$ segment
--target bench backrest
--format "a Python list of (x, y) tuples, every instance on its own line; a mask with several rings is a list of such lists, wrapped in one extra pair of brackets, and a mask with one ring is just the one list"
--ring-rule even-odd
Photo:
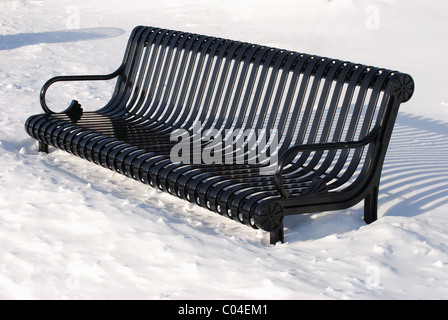
[[(401, 74), (389, 70), (316, 56), (218, 38), (149, 27), (137, 27), (132, 33), (123, 62), (124, 69), (115, 90), (114, 98), (106, 108), (111, 115), (126, 113), (128, 117), (143, 125), (146, 120), (157, 121), (160, 131), (176, 128), (192, 129), (196, 121), (200, 121), (204, 129), (214, 128), (223, 131), (229, 129), (265, 129), (268, 142), (273, 131), (278, 133), (279, 147), (274, 151), (280, 153), (292, 145), (360, 140), (368, 135), (374, 127), (385, 123), (394, 89), (399, 90), (394, 85)], [(333, 154), (330, 158), (340, 157), (335, 166), (357, 168), (363, 154), (371, 152), (366, 148), (356, 152)], [(326, 161), (322, 153), (303, 153), (296, 163), (303, 165)], [(407, 101), (406, 92), (402, 92), (401, 102)]]

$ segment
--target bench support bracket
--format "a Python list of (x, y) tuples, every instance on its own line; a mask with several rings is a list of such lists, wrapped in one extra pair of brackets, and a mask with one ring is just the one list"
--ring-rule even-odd
[(49, 147), (48, 145), (44, 143), (39, 141), (39, 145), (38, 148), (39, 152), (49, 153)]
[(375, 186), (374, 188), (373, 186), (371, 193), (367, 195), (364, 201), (364, 219), (367, 224), (373, 223), (377, 220), (378, 198), (378, 190), (379, 188)]
[(270, 244), (273, 245), (277, 244), (279, 242), (284, 243), (284, 231), (283, 222), (282, 222), (279, 228), (274, 231), (271, 231), (270, 234)]

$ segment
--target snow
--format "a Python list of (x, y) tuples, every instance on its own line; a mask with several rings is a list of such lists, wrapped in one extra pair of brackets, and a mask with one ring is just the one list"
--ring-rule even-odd
[[(430, 4), (415, 0), (227, 0), (180, 0), (158, 1), (134, 0), (124, 7), (122, 1), (52, 0), (0, 0), (0, 224), (0, 299), (448, 299), (448, 128), (447, 61), (448, 1), (432, 0)], [(23, 125), (28, 116), (41, 112), (38, 100), (40, 88), (50, 77), (63, 74), (107, 74), (118, 68), (130, 31), (137, 25), (151, 25), (258, 43), (400, 70), (413, 75), (417, 88), (415, 97), (401, 109), (384, 167), (379, 202), (379, 221), (367, 226), (362, 220), (363, 204), (347, 210), (286, 218), (286, 243), (270, 247), (266, 234), (241, 225), (125, 177), (53, 148), (50, 154), (38, 154), (35, 141), (24, 132)], [(62, 111), (74, 97), (87, 108), (96, 109), (107, 101), (113, 87), (112, 82), (86, 83), (76, 86), (64, 84), (51, 89), (48, 95), (51, 107)]]

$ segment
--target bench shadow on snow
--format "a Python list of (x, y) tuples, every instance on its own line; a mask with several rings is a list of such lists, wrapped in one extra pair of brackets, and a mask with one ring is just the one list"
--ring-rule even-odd
[[(390, 216), (414, 217), (434, 210), (448, 204), (448, 123), (409, 114), (403, 113), (399, 114), (383, 168), (380, 189), (378, 211), (379, 218)], [(285, 225), (288, 229), (285, 233), (286, 241), (290, 242), (311, 240), (344, 233), (356, 230), (366, 225), (363, 220), (363, 202), (353, 208), (345, 210), (322, 213), (292, 216), (285, 219)]]
[(13, 35), (0, 35), (0, 50), (10, 50), (25, 46), (43, 43), (60, 43), (104, 39), (117, 37), (123, 34), (125, 31), (119, 28), (107, 27), (97, 27), (95, 28), (88, 28), (68, 30), (43, 32), (37, 33), (21, 33)]

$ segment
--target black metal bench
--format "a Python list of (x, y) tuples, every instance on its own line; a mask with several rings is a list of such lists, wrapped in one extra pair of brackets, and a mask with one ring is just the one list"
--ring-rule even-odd
[[(171, 30), (139, 26), (131, 34), (122, 65), (113, 74), (102, 76), (63, 76), (50, 79), (41, 90), (41, 105), (46, 113), (32, 116), (26, 122), (26, 131), (40, 143), (40, 151), (48, 151), (49, 144), (182, 198), (249, 226), (270, 232), (271, 243), (284, 241), (283, 218), (288, 215), (346, 209), (364, 200), (364, 219), (369, 224), (377, 219), (377, 202), (382, 166), (400, 104), (410, 100), (414, 90), (414, 82), (409, 75), (385, 69), (258, 45)], [(117, 82), (110, 102), (97, 111), (84, 111), (76, 100), (63, 112), (54, 112), (47, 106), (45, 96), (48, 89), (54, 82), (108, 80), (116, 78)]]

